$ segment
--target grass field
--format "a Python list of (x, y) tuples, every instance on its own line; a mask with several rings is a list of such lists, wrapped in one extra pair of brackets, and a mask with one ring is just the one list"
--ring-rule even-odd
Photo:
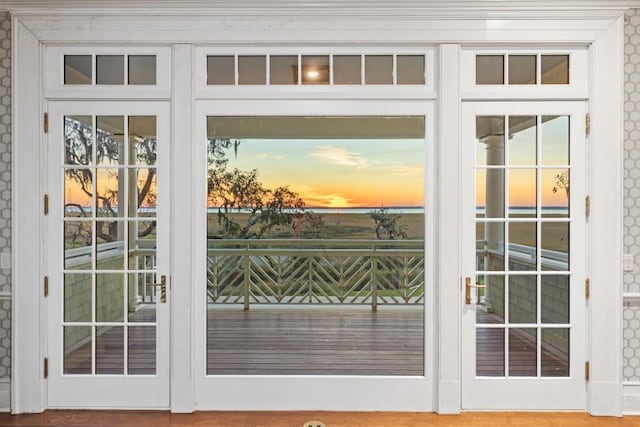
[[(328, 239), (376, 239), (374, 231), (374, 223), (368, 214), (350, 213), (325, 213), (321, 214), (322, 219), (322, 224), (319, 228), (320, 235), (319, 238)], [(424, 239), (424, 215), (420, 214), (401, 214), (399, 225), (406, 227), (407, 239), (413, 239), (420, 240)], [(265, 238), (291, 238), (295, 237), (290, 227), (279, 227), (263, 237)], [(216, 214), (209, 214), (208, 219), (208, 235), (213, 236), (222, 234), (218, 223), (218, 218)], [(230, 217), (241, 224), (246, 224), (247, 218), (247, 214), (239, 214), (230, 214)], [(307, 238), (315, 238), (313, 230), (306, 230), (302, 237)]]

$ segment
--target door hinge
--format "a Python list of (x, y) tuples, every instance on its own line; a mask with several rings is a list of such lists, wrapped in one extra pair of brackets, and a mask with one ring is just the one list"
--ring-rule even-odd
[(588, 299), (589, 299), (590, 295), (590, 279), (588, 278), (586, 279), (585, 280), (585, 298)]
[(43, 125), (45, 135), (49, 130), (49, 116), (48, 112), (45, 112), (44, 114)]
[(44, 276), (44, 289), (43, 294), (44, 292), (44, 297), (47, 297), (49, 292), (49, 280), (48, 276)]
[(48, 377), (49, 370), (48, 365), (48, 359), (49, 358), (45, 357), (43, 363), (44, 378), (47, 379)]
[(590, 196), (587, 195), (585, 198), (585, 215), (587, 219), (589, 218), (590, 214)]
[(584, 370), (585, 368), (584, 376), (585, 374), (585, 380), (588, 381), (589, 381), (590, 377), (590, 364), (588, 360), (587, 362), (586, 360)]
[(46, 195), (45, 193), (43, 202), (44, 204), (44, 215), (48, 215), (49, 209), (49, 197), (47, 193)]
[(587, 137), (590, 133), (590, 113), (586, 113), (585, 118), (585, 133)]

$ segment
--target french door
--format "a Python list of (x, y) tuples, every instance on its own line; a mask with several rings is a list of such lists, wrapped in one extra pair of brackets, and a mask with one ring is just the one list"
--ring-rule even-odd
[(462, 292), (463, 299), (462, 362), (462, 408), (470, 410), (497, 409), (584, 409), (586, 404), (585, 363), (585, 222), (585, 104), (581, 102), (489, 102), (463, 104), (462, 210), (463, 214), (463, 263)]
[[(197, 410), (301, 410), (306, 409), (432, 411), (433, 353), (431, 316), (433, 312), (432, 270), (432, 228), (433, 172), (432, 105), (423, 102), (317, 101), (230, 101), (198, 102), (196, 136), (201, 161), (193, 166), (200, 179), (195, 184), (194, 226), (198, 264), (195, 271), (195, 355)], [(376, 228), (376, 217), (398, 225)], [(404, 239), (390, 235), (399, 231)]]
[(47, 177), (48, 209), (48, 403), (49, 407), (96, 407), (167, 408), (169, 404), (169, 158), (169, 107), (167, 103), (74, 101), (70, 102), (49, 102), (48, 165)]

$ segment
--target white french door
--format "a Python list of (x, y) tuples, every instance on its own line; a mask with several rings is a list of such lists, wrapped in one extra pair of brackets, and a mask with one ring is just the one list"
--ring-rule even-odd
[[(306, 409), (432, 411), (433, 362), (432, 313), (433, 244), (430, 231), (433, 226), (433, 109), (430, 103), (393, 101), (286, 101), (200, 101), (196, 107), (196, 139), (201, 161), (193, 166), (201, 179), (195, 182), (194, 229), (197, 263), (194, 275), (196, 410), (301, 410)], [(402, 240), (377, 240), (370, 213), (378, 207), (364, 197), (378, 199), (388, 193), (388, 199), (405, 208), (398, 220), (407, 238)], [(404, 193), (420, 202), (407, 210)], [(409, 188), (391, 187), (395, 183), (407, 182)], [(394, 209), (379, 212), (392, 218)]]
[(462, 408), (469, 410), (500, 409), (582, 409), (586, 408), (585, 359), (585, 191), (585, 102), (479, 102), (463, 104), (462, 210), (463, 214), (463, 276), (462, 379)]
[(48, 103), (49, 116), (47, 190), (49, 199), (47, 220), (48, 234), (48, 407), (96, 407), (165, 408), (169, 407), (169, 173), (169, 104), (156, 102), (124, 102), (75, 101)]

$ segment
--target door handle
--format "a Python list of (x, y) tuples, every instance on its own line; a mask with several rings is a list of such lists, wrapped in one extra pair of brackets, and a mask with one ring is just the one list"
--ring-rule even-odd
[(485, 289), (487, 285), (483, 285), (471, 284), (471, 277), (466, 277), (465, 280), (465, 304), (470, 306), (471, 302), (471, 290), (472, 288), (479, 289)]
[(158, 287), (160, 287), (160, 303), (166, 303), (166, 288), (167, 280), (165, 275), (162, 275), (160, 279), (160, 283), (151, 284), (151, 286)]

